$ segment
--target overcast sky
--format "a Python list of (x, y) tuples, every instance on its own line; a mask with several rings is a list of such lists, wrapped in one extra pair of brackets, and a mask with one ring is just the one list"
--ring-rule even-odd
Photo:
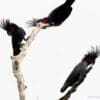
[[(27, 87), (28, 87), (26, 91), (25, 92), (27, 100), (56, 100), (60, 98), (60, 97), (64, 95), (59, 91), (69, 74), (77, 63), (81, 62), (80, 61), (89, 50), (91, 50), (91, 46), (93, 46), (100, 45), (100, 0), (76, 0), (73, 5), (73, 10), (70, 16), (61, 26), (49, 28), (45, 30), (41, 30), (37, 36), (36, 37), (29, 49), (27, 55), (24, 60), (22, 64), (22, 71), (24, 75)], [(24, 28), (28, 36), (31, 32), (33, 28), (28, 28), (26, 24), (25, 24), (27, 20), (29, 20), (34, 17), (35, 18), (41, 18), (47, 16), (51, 10), (52, 10), (64, 2), (66, 0), (0, 0), (0, 19), (4, 18), (8, 18), (13, 22)], [(16, 80), (13, 75), (12, 71), (11, 60), (10, 58), (12, 54), (12, 50), (11, 41), (10, 37), (8, 37), (5, 31), (1, 29), (0, 30), (0, 84), (0, 98), (4, 100), (19, 100), (19, 99)], [(69, 100), (100, 100), (100, 58), (96, 59), (96, 63), (91, 71), (88, 75), (84, 82), (79, 86), (77, 91), (73, 94)]]

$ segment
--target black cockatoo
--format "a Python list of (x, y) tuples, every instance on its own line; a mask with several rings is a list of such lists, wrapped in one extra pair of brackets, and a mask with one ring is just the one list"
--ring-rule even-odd
[(48, 24), (48, 26), (42, 28), (45, 28), (49, 26), (58, 26), (62, 24), (62, 22), (66, 21), (64, 20), (68, 18), (72, 11), (72, 7), (71, 6), (75, 0), (67, 0), (67, 1), (58, 7), (53, 10), (48, 16), (41, 19), (33, 19), (33, 20), (28, 22), (29, 26), (35, 26), (39, 23), (41, 22), (45, 24)]
[(92, 64), (93, 66), (95, 63), (95, 61), (98, 56), (100, 56), (100, 52), (97, 48), (94, 52), (94, 50), (85, 55), (85, 56), (81, 61), (79, 64), (77, 64), (67, 79), (62, 87), (60, 91), (63, 92), (69, 87), (73, 85), (78, 81), (79, 81), (80, 76), (82, 72), (86, 71), (88, 67), (88, 65)]
[(2, 20), (0, 24), (0, 27), (4, 29), (6, 32), (7, 30), (7, 34), (12, 37), (12, 41), (13, 55), (15, 56), (19, 54), (20, 52), (20, 48), (22, 44), (22, 41), (25, 40), (25, 34), (26, 34), (23, 28), (22, 28), (15, 24), (10, 22), (10, 20), (6, 19), (8, 20)]

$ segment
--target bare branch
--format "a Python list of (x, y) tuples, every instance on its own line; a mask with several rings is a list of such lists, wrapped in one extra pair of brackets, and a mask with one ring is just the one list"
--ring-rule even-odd
[(23, 75), (21, 71), (21, 63), (24, 58), (26, 55), (27, 51), (29, 47), (33, 41), (35, 37), (42, 28), (42, 27), (47, 26), (47, 24), (39, 23), (32, 32), (28, 39), (24, 45), (22, 45), (21, 49), (21, 53), (20, 51), (19, 55), (11, 57), (12, 62), (12, 66), (14, 75), (17, 80), (18, 89), (19, 93), (19, 99), (21, 100), (25, 100), (25, 95), (24, 90), (25, 92), (26, 87)]

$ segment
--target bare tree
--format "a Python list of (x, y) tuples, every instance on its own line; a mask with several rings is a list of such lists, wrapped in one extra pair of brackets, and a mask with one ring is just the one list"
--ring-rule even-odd
[(11, 58), (12, 62), (12, 66), (14, 75), (17, 80), (18, 89), (19, 93), (19, 96), (20, 100), (25, 100), (25, 93), (24, 92), (27, 86), (25, 85), (25, 81), (23, 75), (21, 71), (21, 63), (25, 56), (26, 56), (27, 52), (27, 51), (29, 47), (33, 41), (35, 37), (42, 28), (43, 27), (49, 25), (47, 24), (39, 23), (33, 30), (31, 34), (24, 45), (22, 45), (20, 49), (21, 49), (21, 52), (16, 56), (12, 56)]

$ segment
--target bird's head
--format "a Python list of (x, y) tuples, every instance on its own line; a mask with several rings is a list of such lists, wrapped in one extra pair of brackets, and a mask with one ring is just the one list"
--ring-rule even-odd
[(82, 60), (83, 61), (85, 61), (89, 64), (87, 65), (91, 64), (95, 64), (96, 57), (97, 59), (99, 55), (100, 57), (100, 47), (99, 50), (97, 46), (95, 50), (93, 49), (95, 48), (92, 48), (93, 50), (87, 53)]
[(3, 19), (0, 24), (0, 27), (5, 30), (6, 30), (8, 35), (14, 35), (11, 33), (15, 32), (18, 26), (15, 24), (10, 22), (10, 20), (8, 19), (5, 20)]

